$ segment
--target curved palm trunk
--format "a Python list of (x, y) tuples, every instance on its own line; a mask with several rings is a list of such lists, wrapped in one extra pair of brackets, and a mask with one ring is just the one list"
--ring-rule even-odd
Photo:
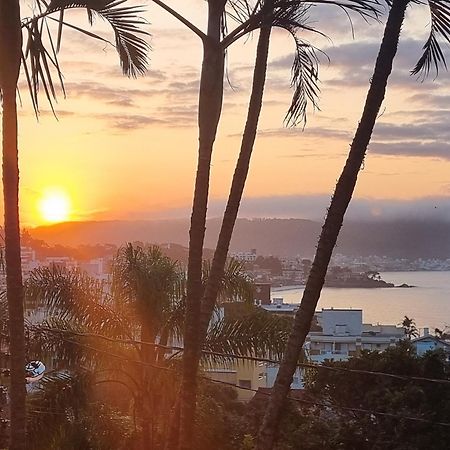
[(2, 120), (3, 144), (3, 173), (5, 240), (6, 279), (9, 316), (9, 333), (11, 360), (11, 383), (10, 387), (11, 409), (11, 443), (9, 448), (13, 450), (21, 450), (26, 448), (25, 372), (25, 353), (22, 276), (21, 269), (19, 212), (18, 203), (19, 178), (18, 157), (18, 139), (16, 89), (20, 65), (22, 38), (20, 23), (20, 8), (18, 0), (2, 0), (0, 6), (0, 82), (3, 98), (3, 115)]
[(228, 199), (215, 252), (202, 303), (200, 331), (201, 335), (200, 348), (206, 337), (207, 331), (215, 305), (223, 274), (233, 230), (235, 225), (250, 165), (250, 161), (256, 137), (258, 123), (261, 111), (266, 78), (268, 54), (270, 41), (271, 26), (261, 28), (257, 49), (252, 88), (246, 124), (244, 130), (239, 157), (236, 166)]
[(222, 107), (223, 93), (224, 59), (224, 50), (220, 44), (221, 28), (221, 21), (225, 5), (225, 0), (208, 0), (208, 27), (207, 38), (203, 41), (204, 52), (200, 85), (198, 122), (199, 126), (199, 146), (198, 161), (191, 221), (189, 247), (185, 326), (184, 337), (183, 370), (180, 397), (180, 434), (179, 445), (181, 449), (190, 449), (192, 445), (192, 440), (195, 416), (197, 382), (198, 338), (198, 328), (202, 290), (202, 260), (209, 186), (210, 167), (212, 152)]
[(272, 449), (283, 406), (289, 391), (295, 369), (318, 302), (330, 259), (343, 221), (344, 215), (351, 199), (356, 184), (358, 173), (363, 162), (379, 110), (385, 95), (388, 78), (392, 70), (392, 65), (397, 49), (399, 38), (407, 4), (409, 0), (393, 0), (380, 49), (378, 55), (370, 88), (368, 92), (361, 120), (352, 143), (347, 161), (337, 184), (321, 233), (312, 267), (306, 285), (300, 306), (295, 318), (293, 329), (288, 340), (284, 356), (258, 436), (257, 450), (267, 450)]

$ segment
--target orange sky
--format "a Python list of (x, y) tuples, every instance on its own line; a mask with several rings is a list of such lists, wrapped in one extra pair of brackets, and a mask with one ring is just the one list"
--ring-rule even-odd
[[(45, 223), (38, 210), (39, 200), (47, 188), (58, 188), (68, 193), (72, 202), (71, 220), (129, 219), (171, 216), (174, 209), (185, 215), (191, 205), (197, 149), (196, 108), (201, 50), (200, 41), (165, 13), (150, 4), (145, 17), (149, 20), (152, 46), (150, 69), (146, 76), (135, 80), (122, 77), (114, 49), (67, 30), (64, 35), (61, 58), (68, 98), (60, 96), (57, 106), (58, 122), (44, 108), (38, 123), (35, 118), (25, 89), (20, 90), (23, 102), (20, 114), (21, 207), (23, 224), (32, 226)], [(356, 18), (354, 40), (346, 16), (336, 9), (315, 8), (311, 12), (311, 22), (330, 36), (332, 41), (312, 38), (314, 43), (325, 49), (332, 62), (322, 64), (320, 111), (310, 111), (306, 128), (289, 129), (283, 128), (283, 117), (289, 105), (289, 83), (292, 43), (283, 32), (273, 33), (265, 103), (246, 192), (248, 198), (264, 197), (269, 202), (288, 196), (329, 195), (339, 174), (361, 111), (382, 29), (379, 24), (368, 25)], [(450, 196), (450, 151), (447, 144), (450, 96), (448, 74), (444, 73), (437, 81), (429, 80), (422, 84), (409, 77), (408, 72), (420, 55), (420, 49), (427, 32), (428, 14), (425, 8), (413, 5), (404, 28), (399, 55), (381, 117), (356, 192), (356, 198), (408, 200), (434, 196), (434, 201)], [(214, 200), (226, 198), (244, 124), (257, 34), (230, 50), (228, 62), (229, 77), (234, 89), (226, 86), (224, 111), (212, 164), (211, 196)], [(182, 11), (200, 27), (204, 29), (206, 1), (188, 0), (183, 3)], [(71, 13), (72, 22), (86, 26), (85, 14)], [(302, 217), (302, 210), (291, 206), (284, 216)], [(98, 21), (94, 30), (104, 33), (108, 30)], [(376, 215), (384, 213), (378, 207)], [(170, 2), (175, 7), (181, 2)], [(27, 15), (27, 7), (21, 13)]]

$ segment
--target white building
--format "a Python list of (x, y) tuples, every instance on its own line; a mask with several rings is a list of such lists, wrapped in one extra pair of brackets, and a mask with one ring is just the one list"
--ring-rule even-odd
[(22, 274), (25, 279), (29, 276), (30, 272), (38, 267), (39, 267), (39, 262), (36, 258), (36, 252), (30, 247), (21, 247), (21, 258)]
[(43, 266), (44, 265), (50, 267), (62, 268), (69, 269), (76, 269), (78, 266), (78, 262), (72, 258), (67, 256), (50, 256), (45, 258)]
[(103, 258), (99, 258), (84, 262), (79, 262), (78, 266), (81, 271), (86, 273), (87, 275), (91, 277), (99, 280), (108, 281), (110, 277), (110, 261)]
[(248, 252), (239, 252), (231, 253), (231, 257), (240, 261), (245, 262), (253, 262), (257, 259), (256, 249), (252, 249)]
[(379, 325), (363, 324), (361, 309), (337, 309), (332, 308), (323, 310), (316, 313), (317, 322), (322, 331), (312, 331), (308, 334), (305, 346), (311, 360), (315, 362), (322, 362), (326, 360), (345, 360), (352, 356), (358, 355), (361, 350), (382, 351), (391, 346), (395, 346), (398, 341), (404, 338), (405, 333), (403, 328), (392, 325)]
[[(312, 330), (307, 336), (304, 347), (307, 358), (312, 362), (321, 364), (326, 360), (346, 360), (359, 354), (361, 350), (382, 351), (391, 346), (395, 346), (397, 342), (405, 337), (405, 332), (403, 328), (392, 325), (379, 325), (363, 324), (363, 314), (361, 309), (341, 309), (327, 308), (316, 312)], [(271, 305), (261, 306), (269, 312), (277, 314), (294, 315), (299, 305), (284, 304), (281, 298), (274, 299)], [(278, 371), (278, 365), (267, 365), (265, 373), (266, 387), (272, 387)], [(295, 372), (291, 389), (303, 389), (303, 384), (302, 370), (298, 368)]]

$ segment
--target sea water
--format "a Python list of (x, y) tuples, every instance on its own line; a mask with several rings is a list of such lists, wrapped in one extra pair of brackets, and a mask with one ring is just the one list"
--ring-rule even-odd
[[(450, 272), (417, 271), (415, 272), (385, 272), (380, 274), (383, 280), (398, 285), (405, 283), (416, 287), (410, 288), (324, 288), (319, 301), (317, 309), (326, 308), (344, 308), (363, 309), (363, 323), (382, 324), (399, 324), (403, 319), (405, 315), (415, 320), (417, 328), (429, 327), (431, 332), (436, 328), (442, 329), (450, 325)], [(285, 303), (300, 303), (303, 287), (298, 287), (290, 287), (272, 288), (272, 297), (283, 297)]]

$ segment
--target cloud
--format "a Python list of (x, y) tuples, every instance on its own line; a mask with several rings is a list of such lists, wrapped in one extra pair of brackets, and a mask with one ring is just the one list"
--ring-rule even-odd
[(390, 143), (376, 142), (370, 145), (370, 152), (379, 154), (399, 156), (400, 155), (405, 156), (428, 157), (436, 157), (450, 161), (450, 144), (442, 141), (436, 141), (428, 143), (426, 142), (420, 142), (410, 141), (412, 142)]
[[(450, 195), (427, 197), (406, 200), (361, 198), (352, 198), (345, 220), (376, 221), (388, 221), (402, 219), (439, 220), (450, 221)], [(315, 220), (322, 222), (331, 200), (330, 195), (324, 194), (304, 195), (273, 196), (245, 198), (240, 208), (239, 217), (246, 218), (299, 218)], [(189, 217), (190, 211), (190, 205), (180, 207), (139, 213), (139, 218), (155, 218), (164, 219)], [(210, 218), (222, 216), (225, 205), (225, 199), (212, 199), (208, 207), (208, 214)]]
[[(352, 133), (347, 130), (325, 127), (306, 127), (303, 131), (303, 127), (287, 127), (281, 128), (268, 129), (262, 130), (258, 132), (258, 137), (261, 138), (316, 138), (328, 138), (344, 140), (351, 139)], [(241, 134), (228, 135), (231, 137), (241, 136)]]
[(107, 121), (110, 127), (120, 131), (124, 131), (133, 130), (153, 125), (161, 125), (165, 124), (165, 121), (155, 117), (151, 116), (147, 116), (135, 114), (129, 114), (125, 115), (110, 113), (106, 113), (104, 114), (96, 114), (94, 118)]
[[(380, 45), (380, 41), (367, 40), (346, 43), (335, 46), (330, 46), (323, 49), (330, 59), (330, 67), (338, 70), (338, 74), (333, 76), (326, 83), (336, 87), (347, 86), (351, 87), (358, 86), (368, 86), (373, 73), (376, 59)], [(418, 81), (418, 77), (411, 76), (410, 71), (415, 66), (421, 55), (422, 51), (423, 41), (415, 39), (409, 38), (400, 41), (398, 51), (394, 61), (394, 68), (392, 73), (389, 78), (389, 86), (399, 88), (407, 88), (416, 87), (419, 89), (424, 87)], [(443, 84), (438, 80), (427, 80), (427, 91), (437, 89)]]
[[(450, 104), (450, 94), (437, 94), (426, 92), (421, 92), (410, 97), (409, 100), (415, 102), (431, 107), (438, 108), (443, 108), (448, 110), (446, 112), (448, 115), (450, 112), (447, 108), (449, 108)], [(442, 111), (433, 111), (438, 113), (442, 113)]]
[[(72, 82), (65, 84), (65, 86), (68, 97), (87, 97), (94, 99), (101, 100), (105, 102), (117, 102), (123, 106), (133, 106), (136, 99), (137, 99), (150, 94), (149, 90), (145, 89), (131, 89), (119, 88), (116, 86), (110, 86), (103, 83)], [(153, 93), (157, 93), (159, 91), (153, 91)]]
[(450, 128), (447, 121), (438, 121), (417, 123), (399, 124), (380, 122), (375, 126), (374, 139), (393, 140), (427, 140), (437, 138), (443, 141), (450, 140)]

